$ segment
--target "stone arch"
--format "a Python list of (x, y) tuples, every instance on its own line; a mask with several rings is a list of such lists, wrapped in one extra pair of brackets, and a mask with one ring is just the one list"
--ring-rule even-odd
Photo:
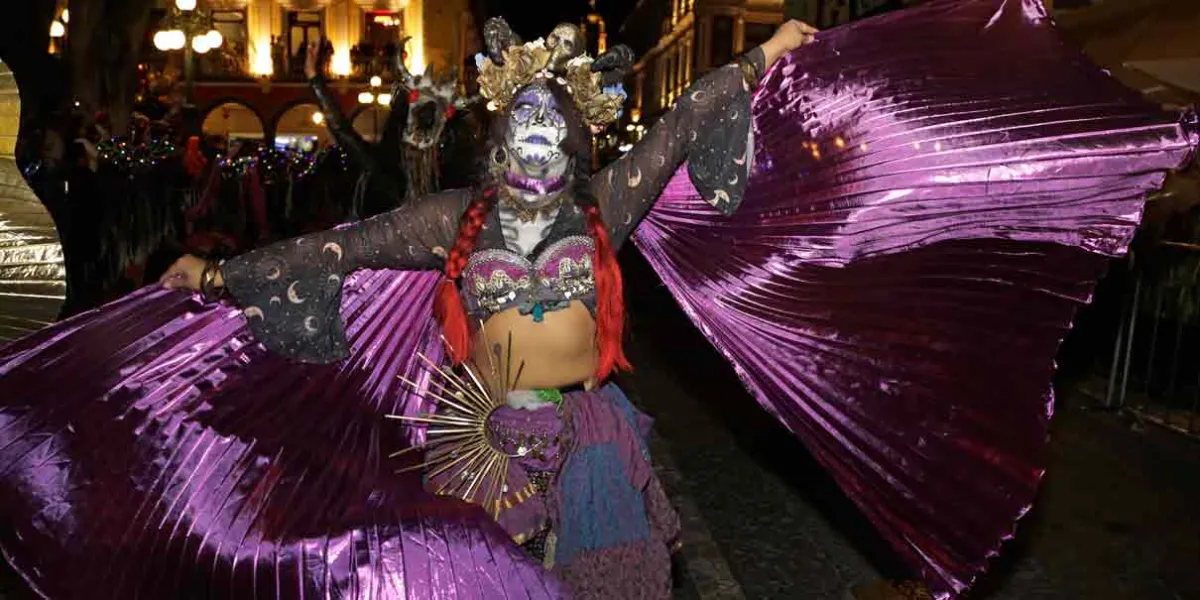
[(272, 129), (276, 141), (283, 139), (297, 140), (304, 139), (315, 139), (319, 145), (326, 145), (332, 143), (332, 137), (329, 132), (327, 125), (324, 121), (318, 122), (314, 121), (313, 114), (321, 112), (319, 107), (312, 99), (302, 98), (288, 103), (282, 106), (274, 117)]
[(202, 130), (205, 135), (213, 135), (230, 136), (251, 139), (266, 139), (270, 137), (268, 133), (267, 122), (256, 107), (240, 99), (234, 98), (222, 98), (211, 103), (203, 113)]
[(351, 117), (352, 125), (356, 132), (365, 140), (374, 141), (378, 133), (382, 133), (382, 129), (390, 113), (390, 107), (375, 105), (357, 105)]

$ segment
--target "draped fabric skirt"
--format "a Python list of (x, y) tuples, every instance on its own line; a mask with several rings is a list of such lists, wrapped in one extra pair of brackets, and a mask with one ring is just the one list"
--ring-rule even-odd
[[(595, 390), (565, 393), (562, 402), (531, 409), (505, 406), (494, 411), (488, 421), (488, 438), (498, 449), (515, 458), (507, 468), (496, 515), (499, 523), (529, 554), (565, 584), (572, 598), (589, 599), (657, 600), (671, 597), (670, 554), (678, 540), (680, 523), (651, 467), (648, 443), (651, 419), (636, 409), (617, 386), (611, 384)], [(429, 480), (435, 492), (450, 475), (442, 474)]]

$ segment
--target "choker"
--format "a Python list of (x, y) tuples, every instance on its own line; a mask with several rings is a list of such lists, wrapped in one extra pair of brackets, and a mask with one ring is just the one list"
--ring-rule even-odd
[(544, 204), (531, 206), (515, 194), (510, 187), (501, 185), (500, 190), (500, 208), (511, 211), (523, 223), (533, 223), (540, 214), (551, 218), (557, 210), (562, 207), (566, 193), (557, 193)]
[(567, 194), (559, 192), (555, 194), (543, 204), (531, 206), (514, 193), (511, 187), (504, 185), (500, 185), (500, 205), (503, 209), (512, 211), (522, 223), (529, 223), (535, 221), (540, 214), (551, 218), (562, 205)]

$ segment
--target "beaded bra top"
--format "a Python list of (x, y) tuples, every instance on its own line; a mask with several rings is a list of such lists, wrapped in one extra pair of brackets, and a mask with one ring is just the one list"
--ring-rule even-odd
[(462, 276), (462, 291), (468, 311), (474, 316), (482, 319), (517, 306), (522, 314), (532, 315), (535, 321), (541, 321), (545, 312), (566, 308), (572, 300), (580, 300), (594, 313), (595, 295), (593, 269), (594, 242), (587, 236), (569, 236), (549, 245), (532, 261), (517, 253), (504, 249), (482, 250), (472, 254)]

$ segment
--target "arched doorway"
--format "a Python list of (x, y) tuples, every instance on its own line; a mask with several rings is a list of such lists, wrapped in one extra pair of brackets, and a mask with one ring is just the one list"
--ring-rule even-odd
[(205, 136), (212, 136), (229, 140), (246, 139), (261, 140), (264, 136), (264, 126), (263, 121), (257, 113), (246, 105), (235, 102), (225, 102), (214, 107), (206, 115), (202, 125), (202, 130)]
[(280, 147), (292, 147), (307, 151), (332, 143), (323, 114), (315, 103), (300, 103), (292, 106), (279, 115), (275, 130), (275, 146)]
[(362, 107), (356, 114), (353, 120), (353, 127), (358, 134), (364, 139), (368, 141), (374, 141), (382, 134), (382, 130), (387, 120), (390, 113), (389, 107), (376, 104)]

